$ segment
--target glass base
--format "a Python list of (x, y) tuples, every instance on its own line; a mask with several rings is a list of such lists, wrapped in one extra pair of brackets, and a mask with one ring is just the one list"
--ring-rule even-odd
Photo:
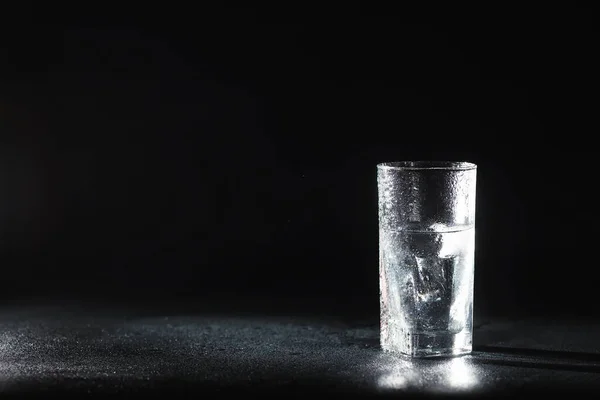
[(472, 332), (463, 331), (458, 333), (444, 332), (416, 333), (406, 332), (401, 332), (392, 340), (382, 341), (381, 346), (383, 350), (396, 353), (415, 358), (442, 357), (449, 357), (470, 354), (472, 351)]

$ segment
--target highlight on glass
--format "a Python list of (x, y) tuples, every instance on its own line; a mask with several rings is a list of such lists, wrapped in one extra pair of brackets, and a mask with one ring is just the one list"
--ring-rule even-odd
[(472, 331), (475, 230), (476, 164), (466, 162), (439, 161), (403, 161), (377, 164), (379, 223), (379, 259), (381, 346), (384, 350), (403, 354), (412, 357), (430, 357), (469, 354), (472, 350)]

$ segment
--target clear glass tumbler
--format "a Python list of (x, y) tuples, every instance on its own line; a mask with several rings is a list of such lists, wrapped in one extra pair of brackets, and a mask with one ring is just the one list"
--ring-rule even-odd
[(405, 161), (377, 164), (377, 171), (379, 210), (379, 254), (381, 345), (382, 349), (399, 353), (412, 357), (452, 356), (470, 353), (472, 349), (472, 327), (475, 227), (476, 165), (468, 162), (435, 161)]

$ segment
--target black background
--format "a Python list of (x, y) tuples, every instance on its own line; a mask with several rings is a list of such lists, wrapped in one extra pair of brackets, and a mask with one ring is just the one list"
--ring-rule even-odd
[(337, 9), (214, 8), (167, 9), (167, 5), (106, 9), (27, 7), (3, 12), (0, 67), (0, 259), (3, 302), (30, 298), (111, 301), (210, 301), (227, 309), (259, 296), (268, 300), (263, 307), (274, 307), (285, 299), (319, 310), (321, 301), (378, 315), (378, 281), (376, 164), (387, 160), (467, 160), (478, 163), (476, 315), (528, 314), (597, 316), (596, 189), (597, 38), (592, 10), (580, 7), (516, 9), (439, 8), (420, 14), (347, 3)]

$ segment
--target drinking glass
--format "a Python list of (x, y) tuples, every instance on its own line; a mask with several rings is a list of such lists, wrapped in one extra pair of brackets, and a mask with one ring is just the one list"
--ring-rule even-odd
[(472, 351), (472, 331), (475, 225), (476, 165), (468, 162), (438, 161), (402, 161), (377, 164), (379, 223), (379, 258), (381, 347), (385, 350), (399, 353), (412, 357), (428, 357), (462, 355)]

